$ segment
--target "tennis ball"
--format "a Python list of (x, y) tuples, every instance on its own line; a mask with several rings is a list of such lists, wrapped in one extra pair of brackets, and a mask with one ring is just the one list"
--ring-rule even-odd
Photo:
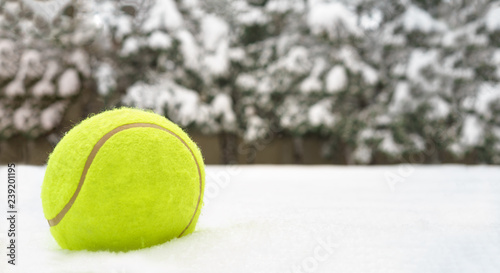
[(52, 235), (62, 248), (73, 250), (98, 250), (127, 251), (152, 246), (193, 232), (200, 212), (204, 188), (204, 165), (202, 156), (197, 146), (181, 128), (165, 118), (151, 112), (127, 108), (122, 108), (101, 113), (85, 120), (69, 131), (62, 139), (49, 157), (41, 194), (44, 214), (49, 223)]

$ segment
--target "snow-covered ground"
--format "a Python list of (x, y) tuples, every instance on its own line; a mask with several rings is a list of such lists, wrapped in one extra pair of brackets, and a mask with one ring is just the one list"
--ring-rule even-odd
[[(19, 181), (19, 237), (17, 266), (9, 266), (6, 261), (6, 219), (2, 216), (0, 238), (0, 272), (124, 272), (355, 272), (417, 272), (421, 273), (500, 272), (500, 167), (482, 167), (453, 166), (371, 167), (239, 166), (235, 167), (211, 166), (207, 168), (206, 202), (195, 233), (151, 248), (124, 253), (69, 251), (60, 249), (51, 236), (41, 208), (40, 190), (45, 168), (22, 166), (18, 167)], [(6, 169), (0, 167), (2, 207), (5, 215)]]

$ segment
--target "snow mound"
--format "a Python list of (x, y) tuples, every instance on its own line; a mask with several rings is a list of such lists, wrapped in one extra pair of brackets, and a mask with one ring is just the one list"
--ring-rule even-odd
[[(444, 272), (469, 273), (477, 269), (484, 273), (497, 273), (500, 266), (500, 183), (500, 168), (483, 166), (471, 167), (454, 165), (448, 166), (425, 166), (405, 165), (381, 167), (289, 166), (236, 166), (208, 166), (206, 173), (205, 204), (194, 233), (151, 248), (123, 253), (72, 251), (61, 250), (52, 237), (41, 206), (40, 191), (45, 169), (41, 167), (17, 166), (19, 176), (18, 193), (22, 198), (18, 206), (18, 262), (16, 266), (7, 265), (5, 257), (1, 259), (0, 271), (5, 273), (36, 272), (40, 273), (59, 272), (119, 272), (123, 273), (146, 272), (219, 272), (362, 272), (385, 273), (413, 272), (440, 273)], [(6, 249), (7, 238), (6, 225), (0, 225), (0, 248)], [(0, 167), (0, 177), (7, 177), (7, 167)], [(6, 187), (0, 187), (0, 196), (7, 196)]]

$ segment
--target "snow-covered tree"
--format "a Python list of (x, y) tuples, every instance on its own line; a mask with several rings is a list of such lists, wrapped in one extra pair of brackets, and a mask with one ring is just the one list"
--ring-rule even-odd
[[(367, 1), (360, 8), (361, 13), (368, 14), (381, 12), (383, 20), (374, 33), (379, 37), (379, 42), (375, 43), (379, 49), (372, 52), (381, 55), (378, 62), (384, 88), (385, 103), (379, 103), (379, 115), (363, 134), (357, 154), (364, 163), (374, 159), (367, 155), (380, 152), (389, 156), (397, 161), (410, 161), (402, 157), (417, 153), (423, 156), (421, 162), (438, 162), (460, 160), (491, 163), (496, 162), (491, 149), (495, 138), (491, 125), (496, 121), (486, 121), (484, 113), (491, 117), (495, 107), (499, 92), (494, 85), (498, 80), (494, 55), (496, 51), (494, 30), (495, 20), (491, 14), (499, 14), (495, 9), (496, 4), (490, 1), (479, 1), (473, 6), (467, 5), (452, 1), (438, 1), (431, 5), (422, 1), (392, 3), (389, 7), (383, 4)], [(484, 97), (484, 103), (477, 107), (478, 99)]]
[[(71, 11), (74, 7), (71, 1), (61, 1), (56, 4), (22, 0), (24, 1), (0, 1), (0, 9), (0, 114), (0, 138), (6, 139), (19, 134), (31, 139), (50, 133), (58, 126), (69, 103), (78, 96), (85, 82), (90, 76), (90, 68), (89, 57), (84, 48), (87, 39), (81, 35), (81, 20), (75, 17)], [(52, 12), (46, 12), (48, 8)], [(54, 15), (58, 16), (56, 20)]]
[(256, 152), (279, 135), (292, 137), (295, 163), (303, 160), (303, 139), (314, 135), (324, 142), (320, 155), (342, 163), (439, 162), (467, 162), (500, 163), (500, 105), (500, 50), (500, 6), (494, 1), (480, 0), (471, 5), (461, 1), (377, 0), (342, 1), (330, 0), (93, 0), (8, 1), (0, 1), (0, 137), (4, 139), (20, 134), (33, 138), (50, 133), (56, 128), (69, 104), (81, 98), (83, 92), (94, 93), (106, 108), (125, 105), (151, 109), (190, 130), (219, 136), (223, 150), (222, 162), (232, 162), (244, 157), (246, 162), (253, 162)]

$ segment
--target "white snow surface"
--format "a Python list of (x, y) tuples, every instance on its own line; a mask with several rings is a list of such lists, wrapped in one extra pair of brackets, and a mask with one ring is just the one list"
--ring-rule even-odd
[[(0, 255), (0, 272), (66, 272), (208, 272), (312, 272), (455, 273), (470, 272), (497, 273), (500, 268), (500, 167), (450, 165), (438, 166), (399, 165), (374, 167), (307, 166), (207, 166), (205, 202), (195, 233), (151, 248), (123, 253), (76, 251), (61, 250), (52, 237), (41, 207), (40, 193), (45, 167), (18, 166), (18, 258), (16, 267), (6, 264), (6, 255)], [(0, 233), (0, 248), (6, 252), (6, 221), (2, 221)], [(7, 176), (6, 167), (0, 167), (0, 176), (4, 182)], [(2, 199), (6, 196), (6, 187), (0, 187)]]

